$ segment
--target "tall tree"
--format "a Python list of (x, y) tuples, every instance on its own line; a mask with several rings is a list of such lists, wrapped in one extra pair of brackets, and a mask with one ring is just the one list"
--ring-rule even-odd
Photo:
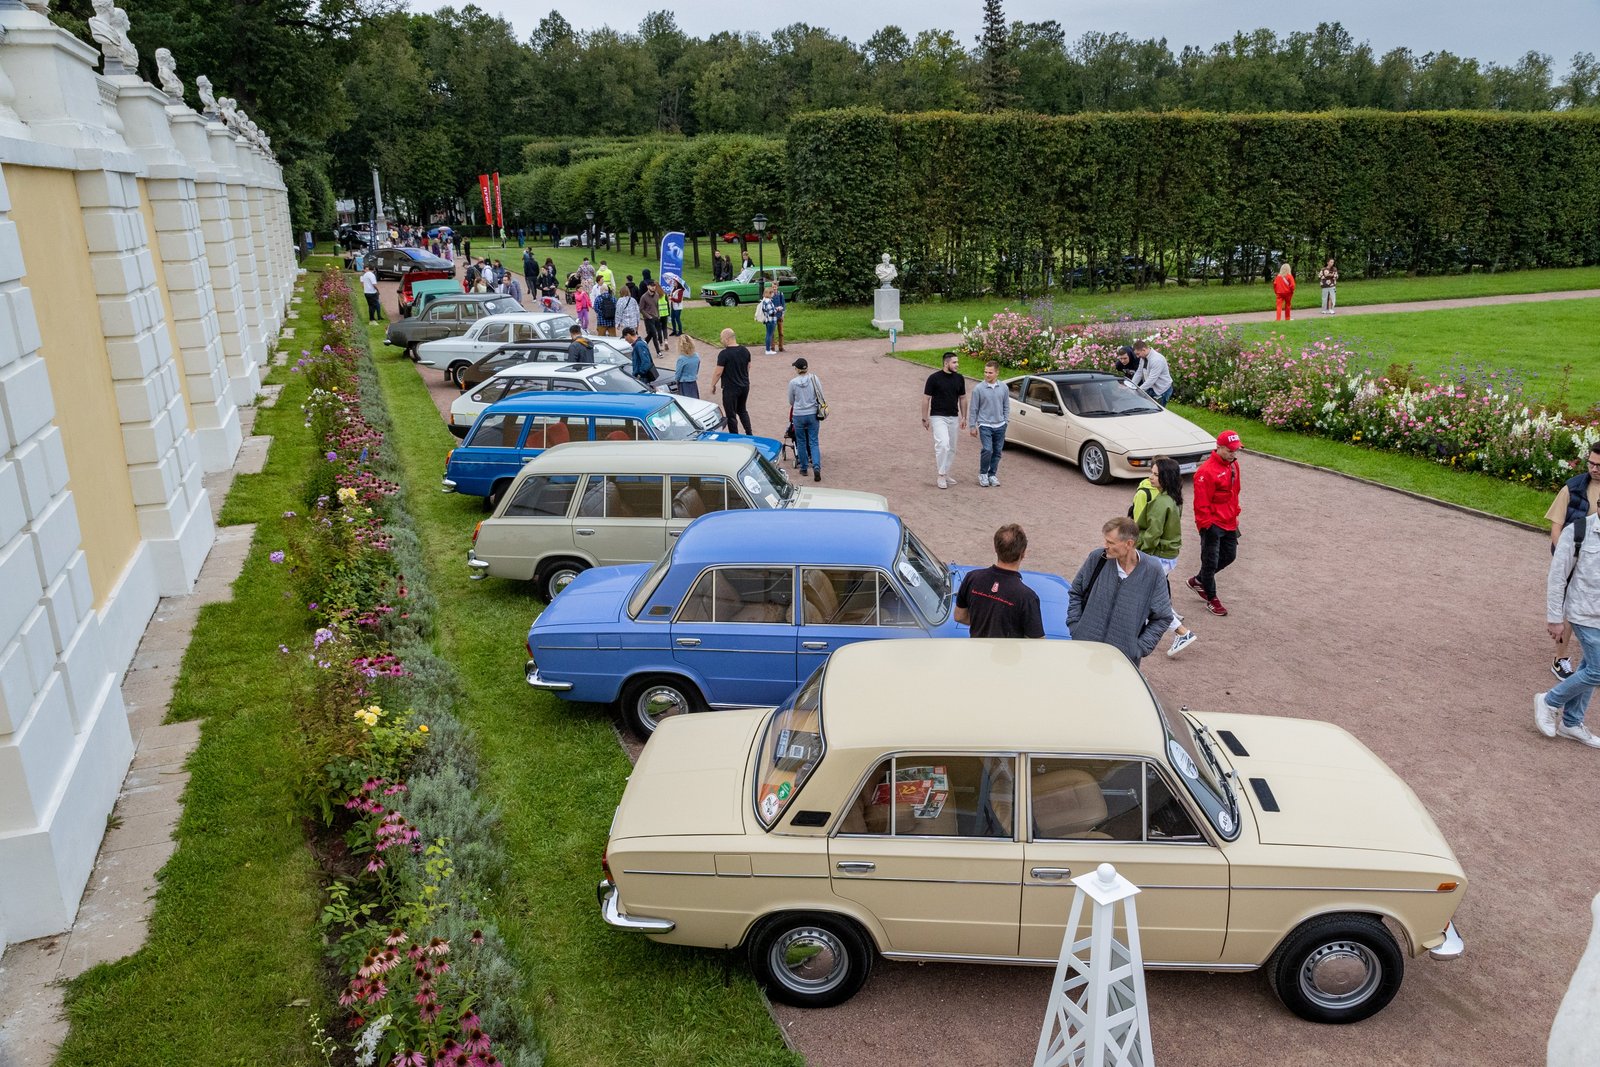
[(1001, 0), (984, 0), (983, 31), (979, 38), (979, 99), (984, 111), (1004, 110), (1015, 106), (1018, 99), (1016, 89), (1018, 70), (1011, 51), (1011, 42)]

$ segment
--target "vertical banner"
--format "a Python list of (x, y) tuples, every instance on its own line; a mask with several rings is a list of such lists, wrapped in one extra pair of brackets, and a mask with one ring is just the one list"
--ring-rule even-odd
[(484, 212), (485, 224), (491, 227), (494, 225), (494, 218), (491, 208), (489, 185), (489, 175), (480, 173), (480, 183)]
[(679, 230), (665, 234), (661, 239), (658, 277), (664, 279), (671, 275), (681, 279), (683, 274), (685, 234)]
[(498, 227), (503, 231), (505, 227), (505, 222), (503, 213), (500, 182), (500, 177), (497, 171), (493, 173), (493, 180), (494, 198)]

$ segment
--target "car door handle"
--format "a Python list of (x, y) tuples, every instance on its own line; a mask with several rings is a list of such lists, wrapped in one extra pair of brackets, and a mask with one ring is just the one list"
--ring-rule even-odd
[(580, 528), (575, 530), (575, 533), (579, 536), (590, 536), (594, 535), (596, 531), (591, 528)]
[(695, 647), (701, 645), (701, 639), (690, 637), (683, 637), (676, 639), (676, 644), (683, 647)]
[(828, 648), (828, 643), (824, 641), (804, 641), (801, 646), (808, 650), (822, 650)]
[(843, 873), (867, 873), (875, 870), (875, 863), (868, 861), (841, 861), (836, 864), (836, 868)]
[(668, 532), (670, 537), (677, 537), (681, 535), (682, 530), (672, 530)]
[(1070, 868), (1047, 867), (1033, 867), (1030, 872), (1033, 878), (1043, 881), (1056, 881), (1070, 878), (1071, 874)]

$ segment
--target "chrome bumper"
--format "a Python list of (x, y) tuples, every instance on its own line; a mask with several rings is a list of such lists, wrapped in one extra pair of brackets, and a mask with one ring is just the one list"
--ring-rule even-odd
[(1458, 959), (1463, 955), (1465, 950), (1464, 942), (1451, 920), (1447, 925), (1444, 932), (1444, 941), (1438, 946), (1428, 950), (1430, 957), (1436, 960), (1446, 961)]
[(543, 680), (539, 674), (535, 661), (530, 659), (525, 666), (525, 680), (532, 688), (555, 692), (565, 692), (573, 688), (573, 682), (556, 682)]
[(660, 919), (632, 918), (622, 912), (617, 889), (609, 879), (604, 879), (597, 886), (596, 894), (604, 922), (613, 928), (645, 934), (663, 934), (671, 932), (675, 927), (675, 921)]
[(488, 576), (487, 572), (490, 565), (488, 561), (481, 560), (477, 558), (473, 549), (469, 549), (467, 564), (475, 572), (470, 576), (472, 581), (481, 580)]
[(447, 478), (442, 480), (441, 485), (441, 491), (447, 493), (452, 493), (456, 491), (457, 483)]

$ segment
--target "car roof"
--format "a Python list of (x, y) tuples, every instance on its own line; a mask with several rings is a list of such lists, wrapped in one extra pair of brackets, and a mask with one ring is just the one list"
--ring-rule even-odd
[[(492, 378), (499, 379), (532, 376), (547, 377), (551, 376), (578, 379), (589, 377), (602, 372), (614, 372), (619, 364), (534, 362), (516, 364), (497, 372)], [(531, 345), (506, 346), (495, 351), (526, 349), (535, 347)]]
[(674, 565), (786, 563), (851, 566), (890, 565), (901, 545), (903, 528), (901, 517), (890, 512), (783, 509), (723, 511), (703, 515), (684, 530), (673, 550)]
[(674, 402), (671, 397), (661, 394), (625, 394), (582, 392), (566, 392), (558, 394), (540, 393), (530, 394), (524, 393), (496, 402), (484, 410), (484, 415), (514, 413), (541, 414), (549, 413), (577, 415), (621, 415), (642, 416)]
[[(822, 694), (823, 732), (829, 749), (909, 750), (927, 752), (974, 750), (1048, 752), (1161, 753), (1165, 734), (1149, 688), (1123, 653), (1107, 644), (1083, 641), (957, 638), (854, 642), (833, 652), (824, 674)], [(952, 684), (955, 679), (971, 679), (969, 686)]]
[(748, 461), (756, 446), (737, 442), (715, 441), (573, 441), (547, 450), (523, 467), (523, 472), (552, 473), (679, 473), (716, 475), (735, 473)]
[[(439, 297), (436, 302), (483, 303), (497, 299), (510, 299), (503, 294), (487, 293), (470, 293), (459, 292)], [(459, 283), (448, 279), (430, 279), (422, 281), (415, 282), (414, 287), (434, 282), (439, 282), (459, 286)]]
[(449, 295), (459, 292), (459, 283), (453, 279), (423, 279), (412, 282), (412, 293), (433, 292)]
[(537, 312), (524, 310), (519, 312), (502, 312), (487, 316), (479, 320), (479, 324), (508, 322), (545, 321), (557, 318), (573, 318), (565, 312)]
[(1074, 384), (1095, 381), (1110, 381), (1117, 382), (1122, 380), (1120, 375), (1097, 371), (1053, 371), (1031, 376), (1045, 378), (1061, 384)]

